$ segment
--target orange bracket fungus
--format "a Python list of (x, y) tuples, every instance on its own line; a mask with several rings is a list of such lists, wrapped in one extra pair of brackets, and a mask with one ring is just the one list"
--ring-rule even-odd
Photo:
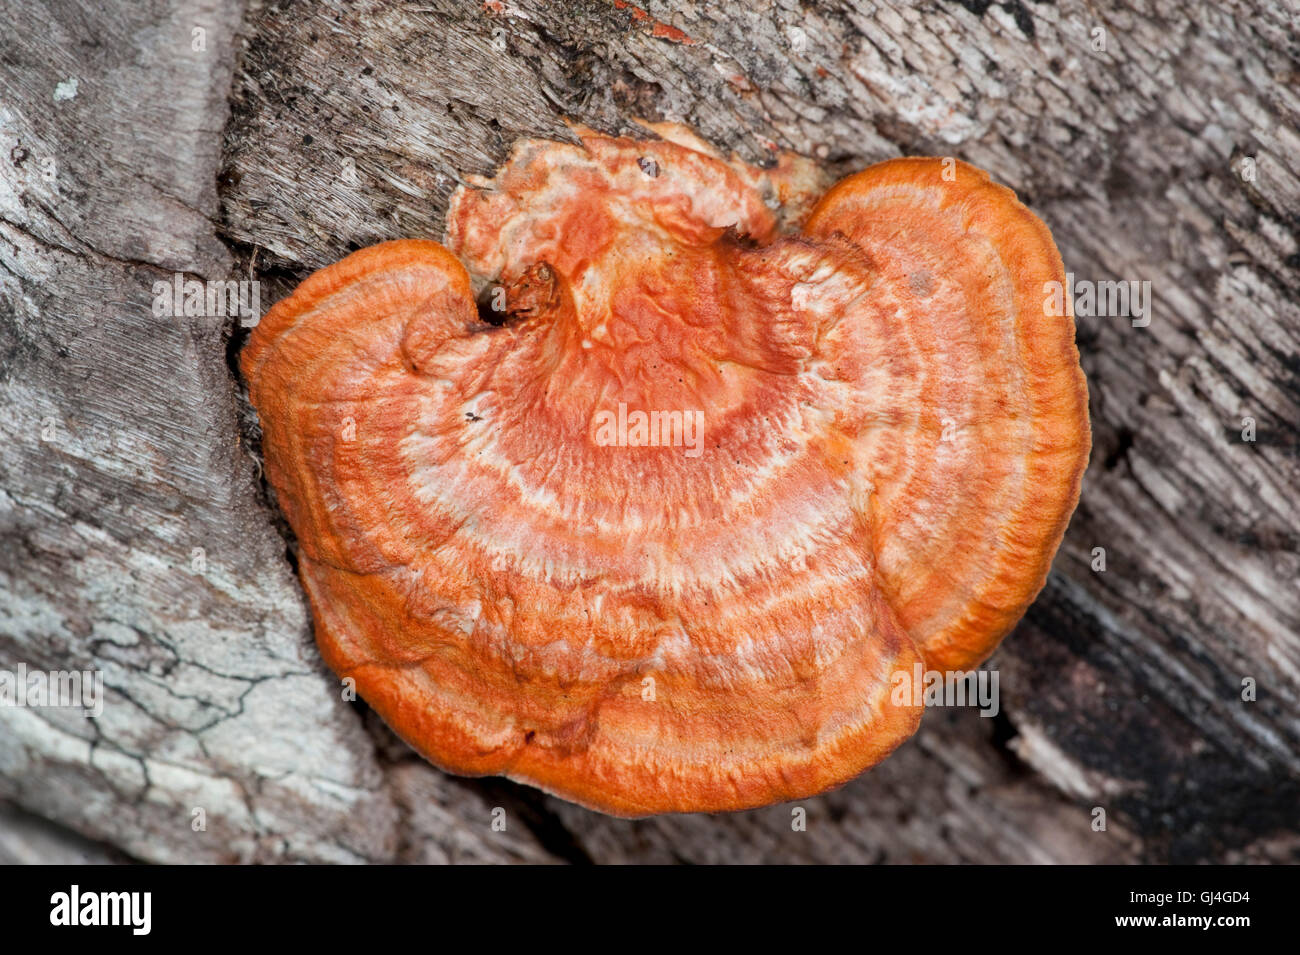
[(1075, 504), (1091, 441), (1072, 318), (1044, 315), (1043, 286), (1065, 275), (1047, 227), (986, 173), (951, 159), (889, 160), (842, 180), (814, 202), (818, 175), (812, 163), (786, 156), (767, 171), (721, 155), (682, 127), (657, 124), (641, 139), (576, 130), (580, 143), (522, 142), (494, 180), (474, 178), (452, 198), (445, 242), (393, 241), (362, 250), (309, 277), (256, 326), (241, 362), (264, 433), (265, 470), (300, 544), (300, 566), (323, 656), (400, 735), (436, 765), (460, 774), (502, 774), (611, 814), (733, 810), (820, 793), (875, 765), (916, 730), (922, 714), (919, 672), (971, 669), (990, 654), (1040, 590)]

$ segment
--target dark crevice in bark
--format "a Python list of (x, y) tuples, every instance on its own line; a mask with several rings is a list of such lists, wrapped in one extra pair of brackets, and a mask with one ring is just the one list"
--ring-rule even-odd
[(571, 864), (586, 865), (593, 864), (593, 860), (581, 840), (549, 805), (551, 797), (533, 788), (514, 783), (501, 777), (486, 777), (458, 781), (477, 792), (492, 805), (499, 805), (506, 809), (508, 818), (521, 821), (542, 847), (556, 857)]

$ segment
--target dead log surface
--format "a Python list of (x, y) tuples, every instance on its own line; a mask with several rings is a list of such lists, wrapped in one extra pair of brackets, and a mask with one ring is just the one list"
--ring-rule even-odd
[[(166, 0), (100, 5), (0, 1), (0, 482), (0, 668), (102, 668), (109, 700), (96, 721), (68, 711), (0, 708), (0, 857), (156, 861), (1300, 861), (1300, 8), (1291, 0), (1205, 5), (1188, 2), (763, 2), (743, 4), (575, 2), (278, 3)], [(260, 278), (264, 307), (309, 272), (377, 239), (440, 235), (446, 200), (462, 174), (492, 172), (519, 136), (566, 137), (565, 117), (614, 132), (636, 117), (686, 121), (714, 142), (757, 162), (781, 147), (820, 157), (837, 174), (898, 154), (955, 155), (990, 170), (1048, 221), (1077, 279), (1150, 281), (1151, 324), (1081, 316), (1078, 339), (1090, 386), (1096, 444), (1081, 503), (1045, 592), (990, 664), (1001, 671), (1002, 713), (932, 710), (920, 734), (874, 772), (805, 805), (808, 831), (792, 831), (790, 805), (722, 817), (605, 818), (504, 781), (449, 778), (417, 759), (361, 706), (344, 702), (314, 651), (289, 539), (258, 476), (255, 427), (231, 359), (246, 334), (230, 319), (153, 315), (155, 280)], [(1107, 809), (1107, 831), (1092, 830), (1094, 807)], [(1242, 679), (1254, 679), (1259, 699), (1242, 701)], [(493, 807), (506, 809), (506, 831), (492, 828)]]

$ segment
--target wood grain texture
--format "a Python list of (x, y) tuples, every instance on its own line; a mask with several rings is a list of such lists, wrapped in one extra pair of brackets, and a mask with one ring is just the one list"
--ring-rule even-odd
[[(1300, 47), (1300, 9), (1290, 0), (1204, 6), (1190, 3), (873, 2), (615, 5), (607, 2), (227, 4), (158, 0), (94, 10), (60, 0), (0, 6), (0, 244), (0, 666), (100, 666), (110, 691), (102, 718), (0, 707), (0, 797), (140, 859), (315, 861), (1300, 861)], [(261, 278), (264, 308), (309, 272), (378, 239), (441, 236), (447, 200), (462, 174), (491, 174), (519, 136), (568, 137), (565, 118), (617, 133), (634, 117), (682, 121), (753, 163), (784, 147), (816, 157), (836, 176), (898, 154), (953, 155), (990, 171), (1047, 222), (1075, 279), (1150, 281), (1151, 321), (1078, 317), (1078, 342), (1090, 389), (1094, 449), (1080, 504), (1044, 593), (989, 664), (1001, 674), (1002, 713), (932, 710), (918, 735), (872, 773), (807, 804), (808, 831), (792, 831), (790, 805), (723, 817), (672, 817), (632, 823), (602, 817), (500, 781), (445, 777), (411, 755), (372, 715), (345, 701), (317, 657), (283, 529), (259, 479), (255, 428), (227, 356), (243, 342), (234, 320), (153, 316), (151, 283), (180, 271), (193, 278)], [(5, 854), (22, 858), (22, 829), (5, 818)], [(1108, 810), (1107, 832), (1090, 829), (1094, 806)], [(192, 831), (192, 809), (207, 808), (207, 832)], [(1258, 701), (1241, 701), (1245, 677), (1257, 682)], [(1106, 571), (1093, 571), (1095, 547), (1106, 548)], [(52, 844), (43, 829), (26, 846)]]

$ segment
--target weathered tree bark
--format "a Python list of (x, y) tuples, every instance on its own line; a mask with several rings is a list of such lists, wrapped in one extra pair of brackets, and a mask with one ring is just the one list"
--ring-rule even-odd
[[(100, 668), (109, 692), (98, 720), (68, 710), (0, 709), (0, 859), (207, 861), (1300, 861), (1300, 7), (1287, 0), (1205, 6), (1164, 0), (1100, 7), (1080, 2), (828, 3), (491, 2), (226, 4), (215, 0), (151, 0), (97, 7), (0, 1), (0, 582), (0, 668)], [(447, 198), (462, 174), (490, 174), (520, 136), (567, 137), (566, 119), (617, 132), (636, 117), (679, 120), (753, 162), (786, 148), (818, 157), (837, 175), (900, 153), (958, 156), (989, 170), (1046, 219), (1077, 282), (1150, 281), (1150, 320), (1079, 315), (1079, 344), (1090, 387), (1095, 446), (1082, 500), (1045, 592), (990, 664), (1001, 673), (1002, 713), (933, 709), (918, 736), (880, 767), (837, 792), (806, 802), (807, 831), (792, 830), (790, 805), (727, 816), (615, 821), (503, 781), (450, 778), (419, 760), (361, 705), (345, 702), (315, 651), (288, 534), (259, 476), (256, 427), (232, 360), (246, 335), (236, 319), (155, 315), (155, 281), (258, 278), (264, 308), (312, 270), (379, 239), (440, 235)]]

